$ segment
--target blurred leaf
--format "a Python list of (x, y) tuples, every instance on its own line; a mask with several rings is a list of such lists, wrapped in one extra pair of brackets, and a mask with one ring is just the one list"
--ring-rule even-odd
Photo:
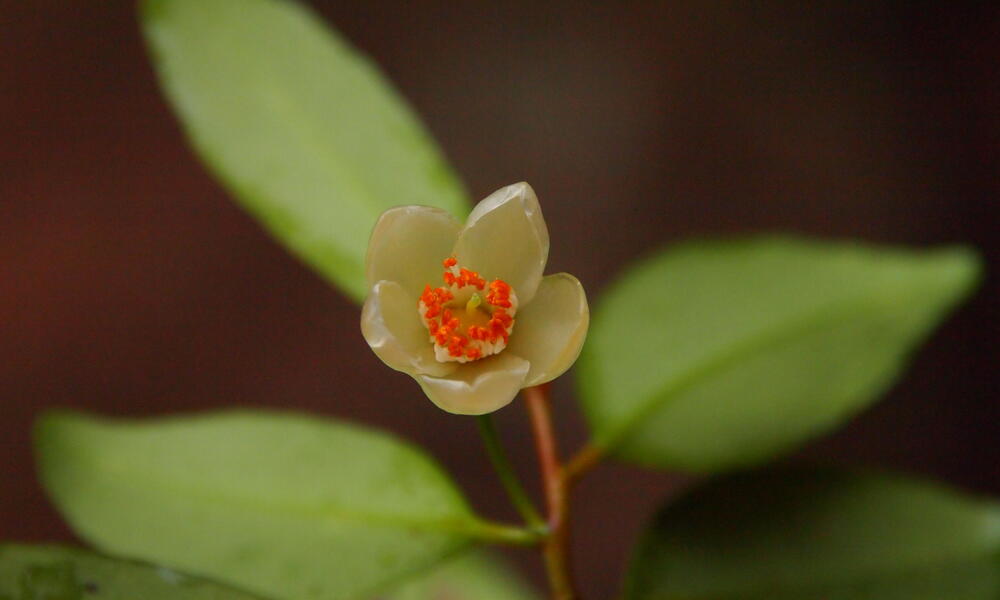
[(641, 541), (631, 569), (625, 596), (628, 600), (993, 600), (1000, 598), (1000, 505), (964, 496), (938, 486), (879, 474), (796, 470), (737, 475), (703, 486), (663, 511)]
[(108, 558), (81, 550), (52, 546), (0, 545), (0, 597), (12, 600), (254, 600), (254, 596), (167, 570)]
[(294, 600), (351, 598), (365, 595), (430, 566), (477, 535), (479, 524), (447, 476), (425, 454), (387, 435), (351, 425), (286, 414), (233, 412), (210, 415), (166, 418), (146, 421), (110, 420), (70, 413), (49, 413), (38, 422), (35, 436), (42, 482), (55, 503), (79, 535), (108, 553), (141, 559), (232, 584), (274, 598)]
[(957, 302), (966, 296), (977, 280), (978, 262), (973, 252), (960, 248), (912, 251), (783, 238), (757, 238), (748, 240), (688, 243), (657, 255), (635, 267), (609, 290), (593, 316), (590, 334), (578, 367), (582, 401), (595, 436), (594, 443), (625, 459), (649, 465), (697, 471), (711, 471), (763, 460), (833, 426), (870, 403), (894, 381), (912, 350)]
[(395, 205), (416, 204), (439, 206), (463, 218), (468, 210), (465, 193), (423, 126), (371, 62), (358, 54), (303, 6), (287, 0), (144, 0), (142, 17), (145, 33), (163, 86), (198, 153), (246, 209), (290, 249), (357, 300), (366, 294), (363, 264), (369, 235), (380, 212)]
[(529, 588), (518, 575), (496, 559), (485, 553), (466, 553), (456, 560), (452, 560), (417, 580), (411, 581), (390, 593), (379, 596), (380, 600), (539, 600), (539, 595)]

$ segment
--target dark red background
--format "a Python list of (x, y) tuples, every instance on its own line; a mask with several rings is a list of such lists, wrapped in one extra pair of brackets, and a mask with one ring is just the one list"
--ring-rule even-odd
[[(316, 8), (377, 61), (422, 114), (476, 198), (513, 181), (529, 180), (542, 198), (552, 238), (550, 269), (575, 272), (596, 301), (611, 277), (631, 260), (665, 243), (695, 234), (777, 230), (917, 245), (966, 241), (997, 258), (999, 13), (991, 6), (847, 3), (804, 8), (678, 5), (420, 3), (318, 2)], [(1, 1), (0, 6), (0, 287), (0, 539), (68, 540), (72, 535), (47, 503), (34, 478), (29, 436), (32, 419), (43, 407), (69, 406), (125, 416), (242, 405), (296, 408), (354, 419), (397, 432), (428, 447), (456, 475), (482, 513), (513, 519), (486, 463), (472, 421), (435, 410), (407, 377), (387, 370), (366, 347), (358, 330), (358, 309), (289, 256), (240, 211), (192, 156), (153, 79), (130, 2)], [(998, 290), (991, 276), (980, 293), (937, 333), (887, 399), (840, 431), (807, 447), (799, 457), (886, 465), (941, 478), (979, 492), (1000, 493), (1000, 410), (997, 399)], [(642, 520), (680, 480), (663, 474), (607, 465), (581, 487), (577, 504), (576, 556), (580, 579), (592, 598), (610, 597)], [(516, 403), (497, 415), (513, 454), (528, 478), (535, 474), (523, 410)], [(568, 382), (556, 387), (559, 427), (567, 451), (585, 438)], [(529, 552), (511, 552), (535, 579), (541, 573)]]

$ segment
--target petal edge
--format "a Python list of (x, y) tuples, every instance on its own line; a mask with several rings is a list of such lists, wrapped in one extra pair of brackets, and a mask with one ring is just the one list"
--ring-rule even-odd
[(423, 375), (414, 376), (430, 400), (441, 409), (451, 413), (465, 415), (481, 415), (496, 411), (511, 402), (524, 385), (524, 380), (528, 373), (531, 364), (506, 350), (492, 357), (464, 365), (448, 376), (438, 377)]
[(529, 302), (534, 295), (543, 273), (549, 250), (549, 234), (537, 198), (529, 184), (521, 182), (500, 189), (483, 200), (474, 208), (456, 241), (453, 252), (462, 266), (476, 271), (487, 280), (501, 278), (511, 285), (522, 305)]
[(390, 281), (379, 281), (372, 287), (362, 310), (361, 327), (363, 336), (376, 355), (389, 367), (412, 375), (427, 374), (441, 377), (449, 374), (455, 370), (455, 363), (440, 363), (435, 359), (433, 347), (429, 340), (429, 334), (420, 319), (416, 300), (398, 283)]
[(458, 220), (445, 210), (429, 206), (410, 205), (391, 208), (381, 215), (371, 234), (365, 261), (365, 272), (370, 287), (383, 280), (399, 282), (416, 299), (426, 284), (440, 285), (442, 272), (441, 261), (451, 255), (452, 249), (462, 228)]
[(559, 273), (544, 277), (531, 304), (519, 311), (513, 333), (506, 351), (512, 351), (530, 362), (531, 368), (526, 378), (526, 386), (538, 385), (554, 379), (569, 369), (578, 357), (584, 343), (589, 325), (589, 308), (583, 287), (577, 278), (567, 273)]

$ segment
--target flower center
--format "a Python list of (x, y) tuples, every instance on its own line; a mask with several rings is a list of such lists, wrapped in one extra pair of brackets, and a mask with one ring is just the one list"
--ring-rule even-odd
[(436, 360), (440, 362), (468, 362), (496, 354), (505, 348), (513, 328), (517, 305), (517, 297), (510, 285), (500, 278), (488, 283), (474, 271), (459, 267), (455, 257), (444, 259), (444, 286), (433, 288), (427, 284), (418, 303), (419, 314), (430, 335), (429, 339), (434, 346)]

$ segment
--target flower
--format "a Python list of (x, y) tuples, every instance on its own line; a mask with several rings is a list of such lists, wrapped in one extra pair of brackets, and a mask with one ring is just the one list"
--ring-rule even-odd
[(549, 249), (548, 233), (535, 192), (527, 183), (519, 183), (502, 188), (478, 203), (464, 226), (444, 210), (423, 206), (401, 206), (382, 213), (371, 236), (366, 258), (366, 275), (370, 290), (361, 317), (362, 334), (377, 356), (391, 368), (411, 375), (437, 406), (451, 413), (476, 415), (490, 413), (510, 403), (521, 388), (545, 383), (564, 373), (578, 357), (589, 325), (589, 307), (579, 280), (565, 272), (542, 277)]

